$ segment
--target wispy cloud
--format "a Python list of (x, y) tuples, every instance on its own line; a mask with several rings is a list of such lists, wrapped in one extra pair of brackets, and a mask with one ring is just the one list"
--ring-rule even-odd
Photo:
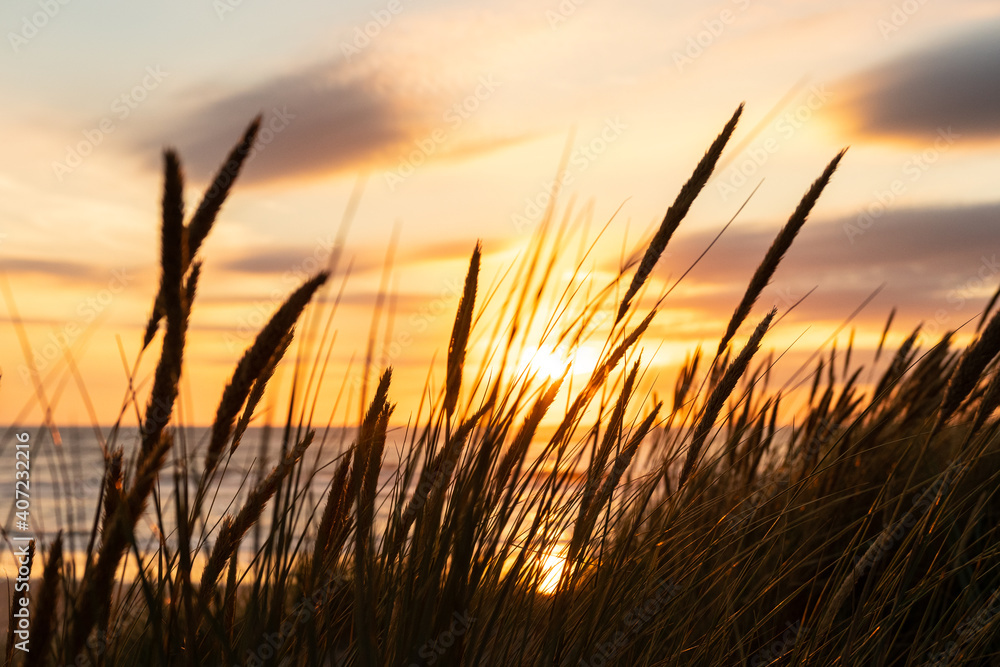
[(864, 71), (844, 81), (840, 108), (855, 130), (861, 134), (906, 139), (924, 139), (941, 128), (950, 127), (968, 137), (1000, 139), (1000, 22), (993, 22), (929, 47), (915, 51), (872, 69)]
[(52, 279), (82, 281), (95, 281), (101, 279), (104, 274), (98, 267), (78, 262), (68, 261), (56, 261), (34, 258), (4, 258), (0, 264), (0, 269), (11, 274), (32, 274), (35, 278), (42, 276)]
[(454, 129), (456, 118), (448, 114), (456, 105), (455, 91), (431, 81), (411, 85), (401, 84), (396, 64), (368, 51), (349, 60), (338, 56), (260, 82), (249, 87), (188, 108), (164, 124), (171, 129), (168, 137), (160, 131), (142, 136), (134, 148), (145, 155), (154, 154), (164, 144), (177, 145), (190, 173), (201, 180), (210, 177), (244, 125), (259, 112), (265, 116), (261, 133), (241, 180), (247, 184), (325, 175), (363, 168), (392, 166), (434, 132), (447, 135), (447, 143), (432, 157), (454, 159), (480, 155), (531, 139), (531, 135), (456, 135), (448, 130)]
[[(266, 155), (266, 159), (251, 159), (242, 178), (243, 182), (257, 182), (329, 173), (387, 158), (414, 137), (429, 116), (419, 100), (401, 98), (378, 72), (351, 65), (339, 58), (261, 82), (247, 89), (226, 95), (193, 108), (171, 123), (171, 138), (182, 137), (177, 143), (189, 169), (196, 177), (204, 178), (211, 174), (242, 128), (255, 114), (264, 113), (265, 121), (258, 142), (256, 158)], [(141, 150), (148, 153), (165, 142), (165, 136), (144, 137)]]
[[(878, 301), (884, 305), (863, 315), (875, 325), (884, 318), (888, 305), (896, 305), (903, 314), (921, 319), (934, 318), (943, 309), (951, 326), (958, 326), (957, 313), (973, 314), (971, 309), (1000, 284), (1000, 243), (995, 232), (1000, 219), (1000, 204), (965, 207), (905, 209), (888, 213), (872, 225), (863, 236), (851, 239), (844, 228), (856, 222), (852, 219), (816, 220), (806, 224), (761, 299), (759, 307), (787, 308), (813, 288), (817, 290), (795, 311), (795, 318), (832, 321), (846, 316), (875, 289), (885, 282), (885, 289)], [(757, 227), (730, 229), (667, 301), (666, 306), (694, 311), (709, 317), (727, 316), (742, 294), (745, 283), (773, 239), (777, 229)], [(679, 276), (708, 245), (716, 232), (711, 230), (678, 238), (657, 268), (662, 278)]]
[[(256, 250), (234, 256), (220, 263), (223, 269), (237, 273), (266, 275), (300, 271), (314, 264), (309, 258), (317, 257), (299, 245), (265, 250)], [(404, 244), (396, 251), (395, 266), (400, 269), (416, 264), (454, 261), (467, 262), (475, 243), (463, 240), (430, 243)], [(345, 260), (350, 259), (352, 263), (352, 275), (359, 276), (370, 272), (382, 270), (385, 254), (385, 247), (366, 246), (347, 248)], [(512, 240), (489, 239), (483, 242), (488, 255), (504, 252), (512, 246)], [(325, 250), (320, 253), (324, 262), (327, 256)]]

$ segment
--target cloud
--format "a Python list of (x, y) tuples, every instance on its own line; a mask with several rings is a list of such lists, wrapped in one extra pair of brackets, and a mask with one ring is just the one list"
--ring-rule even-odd
[(850, 77), (836, 87), (845, 89), (839, 109), (856, 132), (866, 135), (919, 140), (935, 134), (937, 130), (951, 127), (963, 136), (1000, 139), (1000, 22), (995, 22), (931, 47), (909, 53), (885, 64)]
[[(313, 303), (331, 303), (338, 299), (341, 306), (356, 307), (370, 311), (380, 298), (377, 291), (363, 289), (359, 291), (347, 291), (339, 295), (336, 290), (321, 294), (313, 299)], [(228, 307), (255, 306), (265, 306), (269, 309), (277, 308), (281, 303), (260, 295), (249, 294), (245, 295), (206, 295), (199, 296), (199, 301), (206, 305), (220, 305)], [(392, 292), (393, 306), (400, 312), (407, 313), (416, 311), (438, 298), (438, 294), (407, 292)], [(192, 327), (202, 330), (232, 330), (232, 323), (199, 323)], [(453, 301), (457, 306), (457, 291)]]
[[(249, 183), (334, 172), (385, 158), (409, 141), (427, 119), (427, 112), (413, 102), (401, 98), (376, 72), (337, 60), (301, 69), (296, 73), (268, 79), (244, 90), (227, 94), (199, 105), (168, 124), (184, 159), (187, 170), (199, 178), (207, 178), (218, 167), (246, 124), (258, 113), (265, 114), (256, 152), (248, 163), (241, 179)], [(162, 145), (163, 137), (146, 137), (142, 142), (143, 152)]]
[[(949, 326), (958, 326), (960, 313), (969, 318), (1000, 282), (1000, 203), (967, 207), (909, 209), (888, 212), (857, 235), (858, 219), (810, 220), (799, 234), (760, 300), (757, 309), (778, 305), (782, 311), (815, 287), (813, 294), (794, 312), (794, 318), (806, 321), (842, 319), (884, 282), (886, 288), (861, 318), (874, 326), (884, 321), (890, 307), (897, 306), (902, 314), (915, 320), (930, 320), (943, 311), (948, 314)], [(778, 227), (731, 228), (665, 302), (666, 308), (680, 308), (712, 317), (727, 318), (740, 299), (748, 281), (778, 231)], [(709, 230), (674, 239), (656, 268), (662, 278), (674, 281), (709, 244), (717, 231)]]
[(294, 73), (273, 77), (236, 92), (227, 93), (182, 112), (160, 124), (170, 128), (170, 136), (142, 136), (137, 147), (144, 155), (155, 154), (164, 143), (178, 147), (187, 171), (202, 181), (213, 175), (247, 123), (260, 112), (264, 117), (257, 143), (240, 180), (249, 183), (318, 176), (370, 167), (394, 167), (415, 150), (423, 151), (419, 163), (441, 158), (458, 159), (480, 155), (531, 139), (533, 135), (477, 136), (463, 127), (468, 119), (449, 111), (469, 94), (466, 83), (438, 82), (417, 76), (405, 76), (397, 64), (366, 52), (348, 61), (339, 57), (297, 69)]
[[(239, 273), (268, 275), (300, 271), (312, 268), (319, 258), (325, 263), (328, 251), (312, 252), (298, 245), (261, 251), (256, 250), (230, 258), (221, 264), (223, 269)], [(468, 261), (475, 243), (468, 240), (453, 240), (433, 243), (417, 244), (404, 243), (397, 249), (395, 264), (397, 269), (410, 265), (431, 262)], [(341, 267), (345, 267), (348, 261), (352, 261), (352, 275), (358, 276), (370, 272), (381, 271), (384, 262), (386, 250), (385, 246), (371, 246), (356, 248), (350, 246), (345, 249)], [(489, 239), (483, 245), (485, 254), (496, 254), (507, 251), (512, 245), (511, 240)]]
[[(296, 274), (324, 268), (328, 260), (328, 250), (320, 248), (311, 253), (307, 248), (300, 246), (289, 246), (289, 247), (266, 250), (256, 250), (242, 254), (222, 262), (221, 268), (238, 273), (265, 275), (291, 273)], [(380, 265), (372, 259), (355, 260), (352, 270), (357, 273), (377, 269)], [(346, 259), (351, 256), (348, 251)]]
[(62, 260), (56, 261), (32, 258), (5, 258), (0, 265), (0, 269), (12, 274), (27, 273), (46, 276), (50, 278), (67, 279), (88, 282), (100, 279), (104, 274), (96, 267), (77, 262)]

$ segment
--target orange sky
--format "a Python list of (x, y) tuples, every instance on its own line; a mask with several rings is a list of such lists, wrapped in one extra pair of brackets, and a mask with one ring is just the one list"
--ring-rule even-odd
[[(650, 300), (689, 266), (763, 178), (763, 184), (723, 238), (671, 296), (650, 331), (644, 356), (664, 395), (673, 387), (673, 367), (700, 341), (713, 348), (757, 263), (807, 187), (843, 145), (851, 149), (751, 319), (815, 290), (764, 342), (779, 352), (799, 339), (787, 358), (792, 371), (878, 286), (884, 290), (857, 319), (859, 347), (874, 347), (890, 307), (899, 306), (897, 337), (921, 320), (940, 333), (973, 317), (997, 285), (1000, 209), (995, 187), (1000, 157), (1000, 11), (993, 2), (678, 2), (438, 2), (258, 3), (229, 0), (144, 4), (104, 1), (17, 0), (0, 7), (5, 46), (1, 47), (0, 262), (57, 423), (87, 423), (86, 393), (103, 423), (114, 421), (126, 392), (126, 376), (116, 337), (131, 365), (156, 286), (161, 147), (176, 145), (186, 166), (190, 207), (249, 119), (263, 111), (266, 131), (202, 252), (205, 265), (191, 327), (185, 382), (185, 422), (208, 422), (235, 361), (281, 298), (327, 259), (353, 188), (364, 186), (343, 252), (353, 268), (333, 327), (338, 334), (319, 407), (324, 424), (344, 375), (356, 377), (393, 228), (400, 230), (390, 286), (395, 305), (386, 358), (396, 368), (397, 418), (413, 412), (433, 358), (439, 384), (461, 281), (475, 240), (484, 239), (483, 286), (490, 285), (531, 241), (567, 140), (572, 144), (560, 205), (592, 206), (588, 229), (577, 229), (564, 258), (570, 271), (580, 246), (615, 216), (585, 268), (600, 287), (659, 220), (709, 143), (742, 100), (747, 109), (721, 164), (656, 269)], [(0, 409), (5, 423), (38, 423), (43, 417), (7, 297), (0, 311)], [(138, 368), (137, 382), (146, 382), (153, 370), (151, 353)], [(72, 350), (85, 393), (66, 362), (66, 346)]]

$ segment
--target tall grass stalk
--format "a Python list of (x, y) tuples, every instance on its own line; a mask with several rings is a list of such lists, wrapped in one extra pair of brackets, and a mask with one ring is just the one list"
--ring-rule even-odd
[[(1000, 489), (998, 315), (986, 316), (978, 339), (962, 350), (950, 330), (924, 351), (917, 330), (900, 342), (887, 325), (874, 353), (835, 341), (816, 350), (799, 388), (772, 386), (787, 361), (767, 347), (777, 311), (768, 308), (737, 354), (731, 345), (839, 163), (839, 153), (813, 184), (752, 275), (710, 364), (698, 348), (686, 357), (668, 391), (654, 374), (656, 314), (671, 306), (651, 272), (710, 176), (739, 119), (741, 105), (683, 185), (631, 277), (622, 272), (603, 283), (587, 276), (594, 243), (585, 236), (595, 209), (550, 206), (527, 250), (492, 282), (485, 278), (489, 250), (475, 244), (447, 344), (443, 384), (427, 383), (415, 414), (399, 416), (392, 368), (377, 368), (375, 394), (356, 396), (349, 378), (330, 388), (326, 373), (349, 269), (339, 268), (340, 240), (329, 266), (290, 294), (239, 359), (221, 394), (208, 436), (196, 443), (177, 415), (192, 303), (198, 298), (199, 252), (257, 136), (258, 118), (244, 132), (186, 224), (180, 159), (165, 152), (159, 284), (140, 344), (147, 351), (165, 322), (150, 388), (140, 392), (130, 374), (128, 399), (104, 446), (105, 472), (80, 570), (60, 536), (51, 543), (33, 609), (36, 644), (27, 658), (13, 651), (15, 602), (8, 618), (6, 664), (183, 665), (732, 665), (925, 664), (945, 653), (948, 664), (986, 664), (1000, 654), (998, 620)], [(292, 391), (282, 422), (264, 428), (255, 470), (233, 471), (230, 465), (253, 420), (272, 404), (278, 378), (287, 367)], [(524, 361), (536, 350), (561, 349), (572, 362), (584, 349), (599, 350), (592, 367), (547, 372)], [(140, 427), (140, 445), (131, 451), (119, 440), (129, 413)], [(316, 410), (320, 394), (346, 398), (325, 420)], [(223, 497), (224, 477), (246, 472), (238, 497)], [(566, 261), (576, 266), (568, 285), (557, 280)], [(332, 277), (342, 281), (334, 298), (320, 288)], [(359, 415), (339, 433), (336, 414)], [(865, 382), (862, 361), (874, 357)], [(579, 245), (574, 264), (566, 249)]]

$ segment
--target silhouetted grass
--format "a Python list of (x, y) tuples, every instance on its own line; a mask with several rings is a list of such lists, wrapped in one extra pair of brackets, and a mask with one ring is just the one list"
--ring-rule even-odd
[[(208, 518), (225, 469), (292, 340), (293, 328), (328, 275), (321, 272), (290, 295), (243, 355), (222, 393), (202, 460), (186, 456), (174, 408), (200, 265), (194, 260), (254, 139), (258, 120), (250, 126), (188, 225), (184, 223), (182, 172), (175, 154), (166, 152), (160, 285), (142, 344), (146, 350), (164, 320), (163, 340), (146, 408), (140, 410), (141, 446), (130, 461), (109, 441), (104, 482), (82, 573), (69, 565), (61, 537), (50, 546), (35, 599), (36, 626), (29, 664), (84, 665), (695, 665), (921, 665), (946, 651), (948, 664), (996, 664), (1000, 591), (997, 482), (1000, 477), (997, 360), (1000, 315), (994, 315), (967, 350), (953, 349), (953, 331), (922, 353), (914, 331), (867, 390), (847, 351), (822, 350), (805, 404), (779, 427), (779, 407), (793, 387), (768, 388), (773, 359), (756, 359), (777, 311), (766, 313), (738, 353), (729, 347), (844, 154), (839, 154), (813, 185), (755, 272), (707, 370), (696, 350), (679, 371), (670, 406), (639, 391), (644, 364), (636, 349), (657, 312), (642, 310), (649, 274), (708, 177), (741, 115), (738, 109), (674, 203), (623, 294), (627, 275), (587, 290), (560, 290), (552, 281), (554, 258), (564, 245), (572, 214), (557, 224), (550, 208), (529, 251), (508, 271), (509, 286), (480, 290), (481, 247), (474, 247), (449, 342), (444, 385), (425, 399), (402, 435), (387, 435), (394, 408), (391, 369), (384, 369), (352, 442), (340, 447), (312, 422), (312, 402), (322, 389), (322, 372), (302, 386), (300, 369), (324, 366), (332, 316), (316, 341), (299, 340), (293, 396), (280, 437), (278, 466), (248, 482), (243, 502), (217, 524)], [(521, 352), (555, 344), (572, 354), (604, 323), (611, 325), (597, 363), (581, 387), (519, 367)], [(378, 488), (388, 446), (402, 452), (388, 488)], [(306, 492), (316, 472), (329, 465), (333, 475), (321, 499)], [(152, 546), (135, 538), (139, 521), (156, 526)], [(497, 323), (492, 329), (479, 320), (488, 300)], [(545, 322), (543, 340), (529, 340), (535, 319)], [(476, 344), (488, 351), (477, 367), (468, 357)], [(257, 530), (252, 558), (239, 547)], [(380, 502), (388, 503), (386, 526), (375, 520)], [(546, 438), (539, 427), (546, 416), (557, 424)], [(273, 518), (260, 523), (269, 502)]]

